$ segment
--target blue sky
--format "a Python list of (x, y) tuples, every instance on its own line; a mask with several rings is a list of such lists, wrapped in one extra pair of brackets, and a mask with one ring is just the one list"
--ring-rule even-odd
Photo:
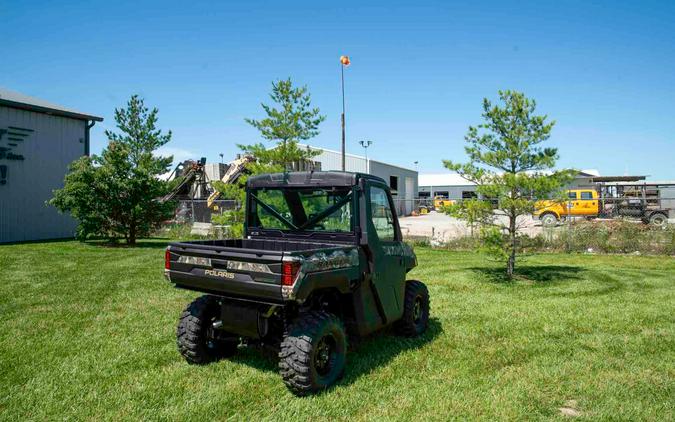
[(92, 150), (96, 153), (107, 143), (102, 130), (114, 127), (113, 112), (135, 92), (160, 109), (160, 127), (173, 130), (174, 137), (167, 150), (181, 158), (206, 156), (209, 161), (218, 161), (221, 152), (231, 159), (237, 152), (236, 144), (258, 142), (258, 133), (244, 122), (244, 117), (262, 117), (259, 103), (266, 100), (272, 80), (291, 76), (296, 83), (308, 85), (315, 105), (328, 117), (312, 144), (339, 150), (340, 90), (338, 57), (348, 53), (353, 63), (346, 72), (348, 152), (361, 154), (358, 139), (373, 140), (370, 157), (408, 167), (418, 160), (420, 173), (443, 172), (442, 159), (464, 160), (463, 137), (469, 124), (479, 123), (482, 97), (496, 98), (498, 89), (517, 89), (537, 100), (539, 111), (557, 121), (550, 143), (560, 149), (560, 167), (595, 168), (603, 174), (649, 174), (655, 179), (675, 179), (675, 2), (572, 1), (424, 2), (198, 2), (47, 2), (0, 0), (0, 86), (106, 118), (93, 129)]

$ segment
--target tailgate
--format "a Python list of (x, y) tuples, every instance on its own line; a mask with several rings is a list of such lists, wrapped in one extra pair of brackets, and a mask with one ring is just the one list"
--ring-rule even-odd
[(202, 245), (192, 245), (188, 243), (171, 244), (167, 249), (165, 275), (177, 287), (225, 296), (254, 300), (259, 302), (282, 303), (281, 286), (281, 268), (283, 252), (233, 248), (213, 247), (206, 247)]

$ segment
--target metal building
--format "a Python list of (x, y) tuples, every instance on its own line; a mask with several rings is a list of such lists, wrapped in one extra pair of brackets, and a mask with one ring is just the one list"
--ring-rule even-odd
[[(398, 215), (409, 215), (413, 210), (418, 191), (418, 172), (414, 170), (370, 159), (363, 156), (351, 154), (345, 154), (345, 171), (358, 172), (371, 174), (379, 177), (386, 181), (390, 186), (395, 203), (396, 203)], [(305, 145), (300, 145), (301, 147), (310, 149), (321, 152), (313, 158), (316, 170), (330, 171), (341, 170), (341, 153), (333, 150)]]
[(73, 237), (76, 223), (70, 216), (58, 213), (56, 209), (44, 203), (52, 197), (52, 190), (61, 188), (70, 163), (80, 157), (89, 154), (89, 132), (94, 123), (104, 119), (59, 106), (45, 101), (0, 88), (0, 243)]
[[(477, 197), (476, 190), (476, 185), (472, 182), (465, 179), (457, 173), (448, 173), (438, 174), (424, 174), (419, 176), (419, 197), (423, 199), (433, 198), (439, 196), (453, 200), (467, 199)], [(565, 188), (570, 189), (585, 188), (593, 186), (593, 178), (599, 176), (598, 170), (581, 170), (576, 176)]]

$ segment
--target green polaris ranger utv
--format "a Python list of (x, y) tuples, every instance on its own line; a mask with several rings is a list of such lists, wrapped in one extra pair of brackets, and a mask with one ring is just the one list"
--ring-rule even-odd
[(245, 231), (243, 239), (170, 243), (165, 253), (165, 275), (176, 287), (202, 292), (206, 294), (192, 302), (180, 316), (177, 331), (178, 350), (189, 363), (202, 364), (234, 354), (240, 345), (254, 343), (272, 348), (278, 352), (280, 373), (288, 388), (297, 395), (313, 393), (329, 387), (340, 378), (345, 369), (348, 338), (356, 339), (392, 324), (396, 332), (404, 336), (417, 336), (426, 330), (429, 318), (429, 296), (426, 286), (420, 281), (406, 280), (406, 275), (417, 263), (415, 254), (403, 241), (389, 187), (382, 179), (366, 174), (339, 172), (295, 172), (254, 176), (247, 180)]

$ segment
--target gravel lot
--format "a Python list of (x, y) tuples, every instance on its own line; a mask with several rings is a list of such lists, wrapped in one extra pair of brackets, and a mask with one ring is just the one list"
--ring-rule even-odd
[[(424, 237), (432, 238), (440, 243), (451, 239), (465, 236), (470, 233), (469, 226), (463, 221), (449, 216), (445, 214), (433, 211), (428, 214), (414, 217), (403, 217), (399, 220), (403, 236)], [(542, 229), (541, 223), (530, 216), (524, 216), (517, 222), (521, 227), (521, 231), (531, 236), (541, 233)], [(506, 217), (499, 216), (499, 220), (507, 221)]]

